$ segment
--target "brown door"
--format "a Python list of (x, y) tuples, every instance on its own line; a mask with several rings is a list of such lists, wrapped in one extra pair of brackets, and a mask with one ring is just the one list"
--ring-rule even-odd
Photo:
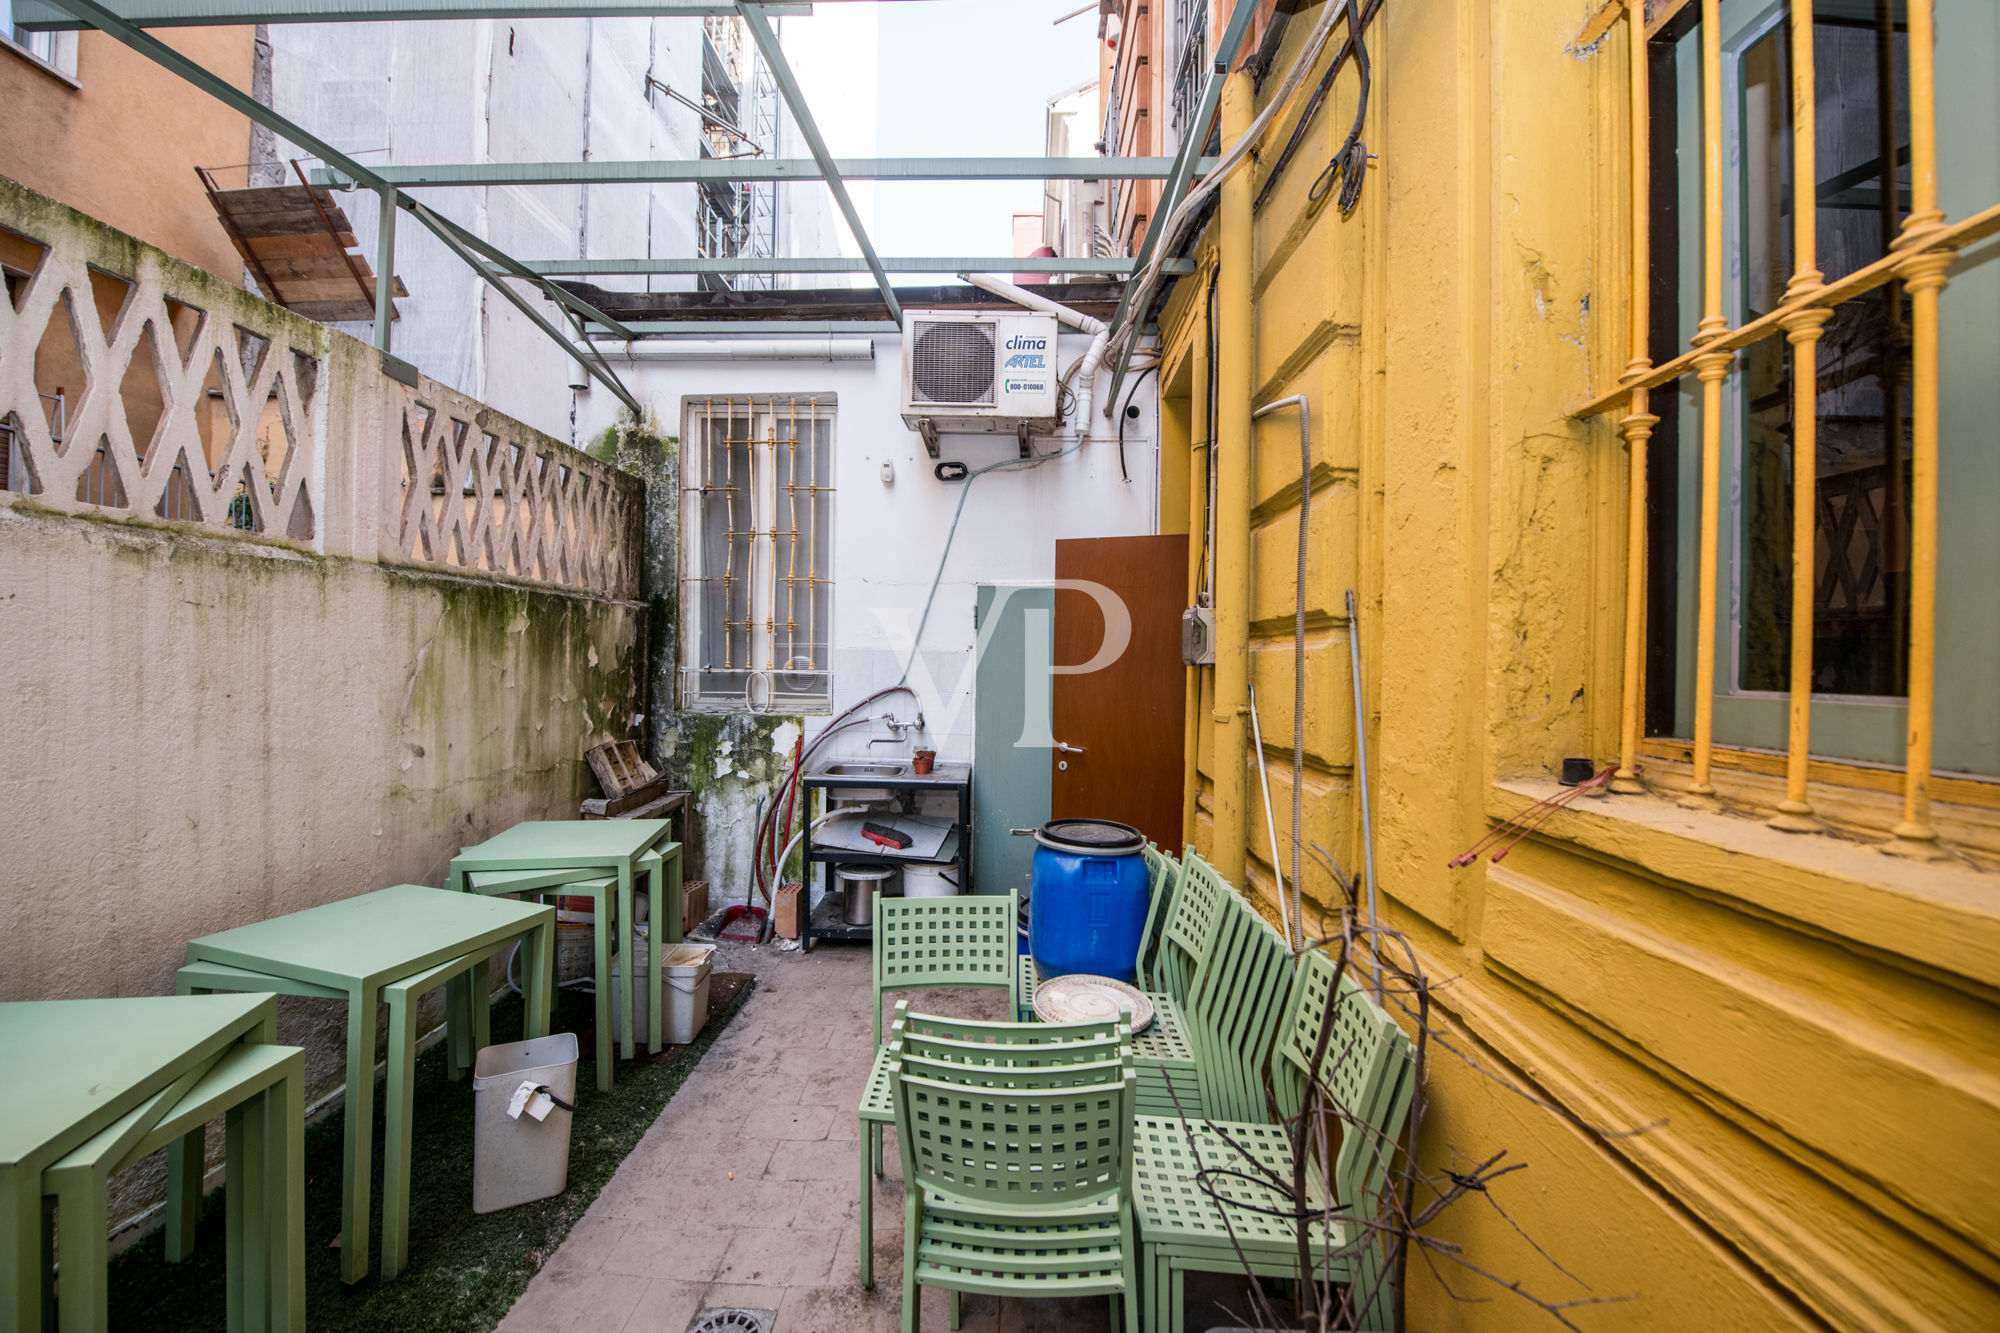
[(1055, 669), (1051, 698), (1053, 738), (1051, 816), (1104, 818), (1134, 825), (1163, 848), (1177, 851), (1181, 844), (1185, 669), (1181, 659), (1180, 621), (1185, 602), (1187, 537), (1175, 536), (1057, 540), (1055, 563), (1057, 582), (1052, 629)]

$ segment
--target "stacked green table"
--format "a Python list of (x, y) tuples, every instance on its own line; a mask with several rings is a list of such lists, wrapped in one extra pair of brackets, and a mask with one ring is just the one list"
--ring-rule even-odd
[[(525, 1036), (546, 1035), (552, 998), (555, 913), (552, 908), (413, 885), (400, 885), (189, 941), (177, 991), (252, 991), (348, 999), (349, 1005), (342, 1222), (342, 1280), (357, 1282), (369, 1269), (374, 1072), (379, 1002), (403, 1000), (441, 980), (453, 989), (447, 1011), (451, 1026), (454, 1076), (470, 1066), (471, 1049), (483, 1039), (488, 997), (484, 960), (497, 949), (518, 939), (524, 946)], [(398, 1020), (391, 1025), (387, 1091), (392, 1121), (385, 1149), (390, 1167), (384, 1188), (385, 1279), (400, 1270), (407, 1233), (410, 1083), (414, 1060), (414, 1024), (400, 1002)], [(191, 1214), (199, 1189), (200, 1161), (170, 1152), (169, 1215)]]
[[(0, 1005), (0, 1162), (0, 1329), (40, 1329), (48, 1258), (42, 1205), (50, 1171), (115, 1128), (133, 1144), (171, 1118), (211, 1074), (245, 1048), (267, 1047), (297, 1057), (293, 1048), (276, 1048), (275, 1002), (268, 996), (231, 995), (29, 1002)], [(241, 1225), (229, 1229), (231, 1296), (246, 1279), (267, 1299), (246, 1313), (232, 1300), (228, 1327), (303, 1327), (302, 1250), (296, 1216), (300, 1194), (241, 1177), (242, 1163), (232, 1154), (231, 1177), (250, 1187), (230, 1197), (233, 1218), (255, 1217), (257, 1236)], [(297, 1121), (279, 1128), (266, 1119), (262, 1168), (283, 1174), (289, 1187), (302, 1127)], [(169, 1211), (168, 1253), (179, 1259), (191, 1249), (193, 1230)], [(248, 1195), (273, 1202), (287, 1193), (291, 1203), (283, 1214), (241, 1211)], [(87, 1220), (79, 1216), (71, 1243), (101, 1254), (102, 1233), (91, 1238)], [(92, 1274), (68, 1273), (66, 1286), (102, 1282), (101, 1270)], [(285, 1163), (268, 1160), (278, 1133), (285, 1135)], [(73, 1305), (64, 1319), (66, 1329), (92, 1313)], [(198, 1123), (192, 1160), (198, 1185), (200, 1166)], [(258, 1256), (265, 1261), (258, 1279), (246, 1273)], [(104, 1163), (107, 1172), (122, 1161), (122, 1153)]]
[[(546, 884), (563, 875), (576, 882), (616, 875), (616, 920), (623, 935), (622, 952), (627, 961), (617, 999), (622, 1020), (620, 1052), (625, 1060), (635, 1056), (633, 980), (642, 969), (648, 976), (648, 1051), (661, 1050), (663, 969), (656, 962), (664, 947), (681, 941), (681, 844), (662, 840), (670, 827), (667, 820), (526, 821), (463, 851), (451, 861), (447, 888), (457, 891), (504, 893), (522, 890), (524, 879), (485, 879), (494, 872), (551, 872), (537, 878)], [(650, 896), (649, 915), (657, 935), (651, 944), (654, 957), (641, 959), (633, 912), (633, 886), (640, 873), (648, 877)], [(599, 1087), (609, 1088), (608, 1061), (599, 1060)]]

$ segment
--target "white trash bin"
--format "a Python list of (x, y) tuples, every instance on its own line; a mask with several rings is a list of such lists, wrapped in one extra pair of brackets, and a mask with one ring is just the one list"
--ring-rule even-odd
[(474, 1067), (475, 1119), (473, 1211), (481, 1215), (560, 1194), (566, 1187), (572, 1114), (556, 1106), (541, 1120), (525, 1109), (517, 1118), (509, 1115), (510, 1104), (523, 1084), (546, 1087), (556, 1100), (574, 1105), (579, 1046), (573, 1033), (559, 1033), (526, 1041), (485, 1047), (476, 1054)]
[[(705, 1025), (708, 1016), (712, 958), (716, 944), (681, 943), (667, 949), (663, 982), (663, 1043), (683, 1045), (692, 1043)], [(649, 1043), (646, 978), (642, 975), (634, 997), (634, 1040), (638, 1043)], [(614, 1040), (623, 1041), (622, 1004), (613, 1004)], [(623, 956), (618, 957), (612, 967), (614, 996), (623, 982)]]

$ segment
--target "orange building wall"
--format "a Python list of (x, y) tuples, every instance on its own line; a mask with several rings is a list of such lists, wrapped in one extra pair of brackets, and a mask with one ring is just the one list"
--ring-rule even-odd
[[(0, 134), (0, 174), (59, 200), (230, 281), (240, 282), (243, 264), (210, 207), (194, 173), (195, 166), (240, 166), (249, 158), (249, 121), (101, 32), (83, 32), (78, 41), (77, 87), (11, 48), (0, 46), (0, 107), (5, 107), (5, 132)], [(163, 41), (246, 92), (251, 86), (254, 28), (160, 29)], [(241, 170), (218, 175), (223, 185), (243, 185)]]

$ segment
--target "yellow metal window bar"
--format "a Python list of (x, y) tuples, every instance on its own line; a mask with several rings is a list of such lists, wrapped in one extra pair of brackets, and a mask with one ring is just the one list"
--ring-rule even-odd
[[(1794, 495), (1810, 498), (1816, 489), (1817, 342), (1835, 307), (1893, 282), (1909, 294), (1911, 449), (1907, 725), (1902, 819), (1885, 851), (1925, 859), (1939, 856), (1930, 811), (1938, 567), (1939, 295), (1958, 250), (2000, 232), (2000, 202), (1954, 223), (1938, 207), (1933, 0), (1907, 0), (1911, 204), (1889, 253), (1828, 283), (1817, 268), (1814, 61), (1810, 5), (1796, 5), (1791, 31), (1794, 269), (1778, 306), (1731, 328), (1722, 304), (1723, 121), (1717, 0), (1701, 0), (1702, 316), (1689, 350), (1655, 367), (1649, 352), (1650, 218), (1648, 38), (1687, 4), (1654, 0), (1650, 25), (1644, 0), (1611, 0), (1584, 31), (1591, 43), (1609, 32), (1623, 8), (1630, 90), (1630, 358), (1617, 386), (1576, 410), (1580, 418), (1620, 412), (1617, 429), (1627, 446), (1630, 496), (1620, 749), (1613, 790), (1635, 791), (1643, 723), (1647, 572), (1647, 446), (1658, 418), (1649, 411), (1649, 393), (1693, 372), (1702, 394), (1692, 803), (1712, 803), (1714, 668), (1721, 469), (1721, 387), (1738, 350), (1783, 334), (1794, 357)], [(1792, 504), (1791, 597), (1785, 798), (1772, 824), (1795, 831), (1817, 827), (1807, 796), (1812, 684), (1815, 517), (1812, 503)]]
[(813, 397), (771, 396), (702, 398), (688, 404), (682, 514), (681, 690), (684, 703), (692, 707), (822, 710), (831, 698), (826, 646), (830, 641), (830, 554), (832, 475), (832, 404)]

